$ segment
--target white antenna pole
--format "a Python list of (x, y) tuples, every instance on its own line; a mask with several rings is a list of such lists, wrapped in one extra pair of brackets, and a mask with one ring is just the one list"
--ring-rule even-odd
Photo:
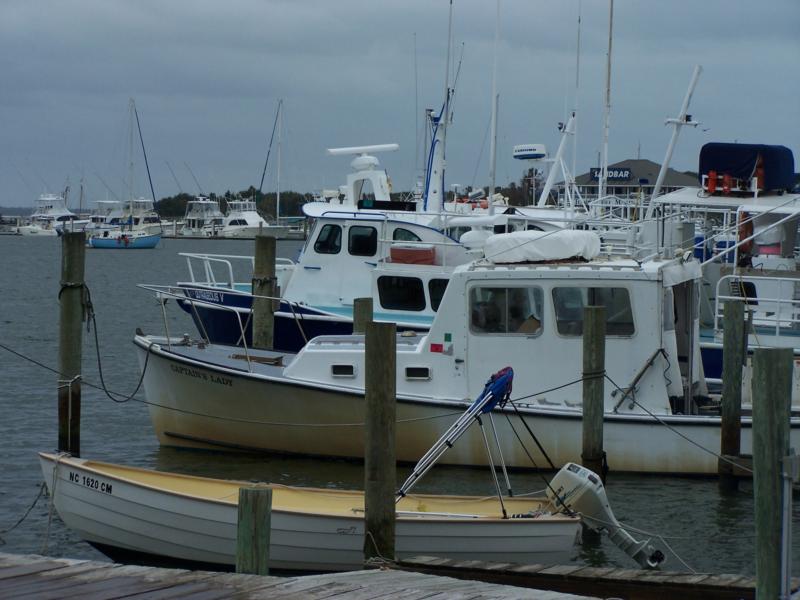
[(581, 33), (581, 24), (582, 0), (579, 0), (578, 9), (577, 34), (576, 55), (575, 91), (573, 120), (573, 126), (572, 169), (572, 177), (574, 178), (577, 172), (576, 168), (577, 158), (577, 117), (579, 93), (580, 69)]
[(280, 195), (281, 191), (280, 184), (281, 160), (282, 138), (283, 113), (282, 106), (282, 98), (279, 103), (279, 112), (278, 131), (277, 138), (278, 142), (277, 151), (277, 165), (276, 188), (277, 186), (276, 195), (276, 212), (275, 219), (276, 225), (279, 224), (280, 212)]
[(613, 17), (613, 0), (610, 0), (609, 5), (608, 51), (607, 56), (605, 103), (603, 138), (603, 152), (601, 168), (599, 180), (598, 200), (606, 196), (606, 190), (608, 163), (608, 146), (609, 128), (611, 104), (611, 67), (612, 45)]
[[(453, 0), (450, 0), (447, 42), (446, 73), (445, 78), (445, 103), (443, 109), (440, 126), (443, 128), (442, 133), (442, 161), (446, 166), (446, 139), (447, 125), (449, 118), (450, 87), (449, 80), (451, 54), (452, 32)], [(441, 185), (443, 198), (442, 196), (440, 203), (440, 211), (443, 209), (446, 198), (444, 187), (445, 186)], [(444, 168), (441, 176), (443, 185), (444, 180)]]
[(500, 10), (500, 0), (497, 0), (496, 7), (497, 11), (494, 44), (494, 49), (492, 79), (492, 101), (491, 124), (490, 163), (489, 177), (490, 181), (490, 185), (488, 193), (488, 210), (490, 215), (494, 215), (494, 208), (493, 199), (496, 182), (496, 151), (497, 129), (497, 121), (498, 99), (496, 89), (496, 82), (497, 60), (499, 32)]
[(419, 110), (418, 76), (417, 53), (417, 42), (416, 31), (413, 35), (414, 57), (414, 72), (415, 94), (414, 122), (415, 130), (415, 160), (414, 165), (415, 173), (415, 177), (418, 176), (420, 147), (419, 138), (419, 118), (418, 120)]
[(687, 111), (695, 88), (702, 70), (701, 65), (696, 65), (679, 114), (677, 118), (666, 119), (665, 124), (672, 124), (674, 127), (664, 160), (658, 175), (657, 180), (652, 193), (646, 217), (648, 219), (652, 218), (655, 207), (654, 200), (659, 194), (667, 172), (669, 168), (669, 164), (682, 126), (689, 125), (696, 127), (701, 122), (695, 121), (687, 120)]

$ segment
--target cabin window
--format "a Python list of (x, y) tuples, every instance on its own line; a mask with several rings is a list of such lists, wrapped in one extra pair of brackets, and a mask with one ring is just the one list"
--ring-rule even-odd
[(475, 287), (470, 290), (470, 327), (472, 332), (482, 334), (537, 335), (542, 332), (543, 312), (543, 292), (539, 286), (527, 286), (525, 287)]
[(377, 281), (380, 305), (386, 309), (396, 310), (421, 311), (425, 309), (426, 305), (423, 283), (420, 279), (412, 277), (386, 276), (380, 276)]
[(349, 231), (348, 250), (351, 255), (358, 256), (375, 256), (377, 249), (377, 229), (369, 226), (350, 226)]
[(398, 228), (393, 231), (393, 235), (392, 237), (393, 241), (410, 242), (418, 242), (422, 240), (418, 235), (411, 231), (404, 228)]
[(428, 282), (428, 286), (431, 308), (434, 312), (438, 311), (439, 306), (447, 286), (448, 280), (446, 279), (432, 279)]
[(606, 335), (611, 336), (632, 336), (635, 331), (632, 312), (628, 290), (624, 288), (600, 287), (559, 287), (552, 290), (554, 307), (556, 315), (556, 326), (559, 334), (567, 336), (583, 336), (583, 314), (585, 305), (604, 306), (606, 310)]
[(325, 224), (318, 236), (314, 245), (315, 252), (322, 254), (339, 254), (341, 247), (341, 241), (342, 233), (340, 225), (330, 224)]

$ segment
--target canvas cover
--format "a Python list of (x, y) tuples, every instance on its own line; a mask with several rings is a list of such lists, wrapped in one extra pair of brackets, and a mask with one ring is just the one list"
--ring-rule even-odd
[(566, 230), (553, 231), (555, 232), (525, 231), (494, 235), (488, 238), (485, 243), (484, 250), (486, 259), (495, 263), (512, 263), (541, 262), (581, 258), (587, 260), (591, 260), (599, 255), (601, 246), (600, 238), (596, 233), (588, 231)]
[(791, 190), (794, 184), (794, 161), (792, 151), (785, 146), (775, 145), (728, 143), (707, 143), (701, 148), (699, 164), (699, 175), (702, 182), (702, 176), (713, 170), (719, 175), (727, 174), (739, 179), (748, 180), (753, 177), (759, 155), (763, 160), (764, 179), (763, 190)]

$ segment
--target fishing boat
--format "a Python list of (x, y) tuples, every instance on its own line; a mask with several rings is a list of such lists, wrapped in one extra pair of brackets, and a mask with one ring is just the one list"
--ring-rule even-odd
[[(485, 417), (495, 435), (484, 438), (486, 454), (492, 454), (490, 439), (498, 440), (491, 412), (508, 402), (514, 370), (505, 367), (489, 379), (480, 395), (422, 457), (396, 493), (396, 554), (398, 558), (426, 555), (524, 563), (557, 563), (567, 560), (579, 535), (581, 519), (591, 528), (606, 531), (616, 544), (644, 567), (657, 567), (665, 556), (647, 541), (635, 541), (614, 518), (598, 475), (573, 463), (563, 468), (548, 484), (546, 497), (514, 496), (506, 474), (504, 495), (496, 469), (492, 468), (496, 496), (476, 497), (411, 493), (413, 488), (445, 454), (451, 451), (468, 429), (476, 424), (483, 430)], [(238, 491), (253, 484), (138, 469), (61, 455), (39, 453), (42, 472), (56, 510), (69, 528), (112, 558), (154, 561), (167, 560), (229, 568), (235, 564)], [(269, 564), (271, 569), (317, 571), (340, 571), (362, 568), (365, 537), (364, 492), (272, 485)]]
[(219, 206), (218, 200), (200, 195), (187, 202), (186, 211), (180, 235), (190, 237), (214, 237), (218, 235), (223, 225), (225, 217)]
[[(17, 227), (17, 233), (26, 236), (52, 237), (58, 235), (58, 228), (66, 226), (70, 230), (73, 222), (78, 219), (77, 215), (67, 208), (65, 195), (45, 193), (38, 198), (35, 209), (26, 224)], [(75, 229), (81, 229), (86, 222), (81, 222)]]
[(270, 225), (257, 211), (255, 201), (236, 198), (227, 201), (227, 213), (217, 235), (228, 238), (253, 238), (258, 234), (268, 235), (280, 239), (284, 239), (288, 237), (289, 226)]
[[(461, 409), (483, 387), (481, 372), (510, 364), (517, 372), (516, 402), (505, 408), (504, 439), (513, 439), (512, 426), (520, 430), (527, 422), (538, 435), (542, 448), (530, 456), (513, 445), (503, 451), (513, 467), (557, 467), (580, 458), (582, 417), (580, 383), (584, 305), (598, 304), (606, 307), (605, 449), (611, 468), (618, 471), (696, 474), (716, 474), (720, 429), (720, 398), (709, 396), (700, 360), (698, 302), (702, 271), (691, 253), (642, 261), (600, 253), (600, 241), (593, 232), (562, 231), (554, 233), (530, 232), (497, 235), (487, 241), (486, 258), (455, 267), (428, 332), (397, 335), (398, 459), (411, 462), (440, 435), (448, 414)], [(296, 354), (141, 335), (135, 337), (151, 419), (162, 445), (266, 451), (361, 458), (363, 444), (365, 336), (317, 336)], [(470, 434), (445, 460), (462, 465), (484, 464), (480, 436)], [(752, 426), (750, 415), (742, 419), (742, 453), (750, 453)], [(800, 445), (800, 416), (792, 416), (792, 442)]]

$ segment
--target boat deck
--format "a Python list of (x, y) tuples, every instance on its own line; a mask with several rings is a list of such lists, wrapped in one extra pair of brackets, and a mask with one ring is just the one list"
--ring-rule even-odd
[(385, 569), (375, 569), (335, 574), (282, 577), (181, 570), (115, 564), (103, 562), (0, 553), (0, 597), (43, 600), (80, 597), (86, 600), (145, 599), (221, 600), (234, 597), (241, 600), (253, 598), (296, 598), (313, 599), (334, 597), (359, 599), (396, 598), (471, 598), (491, 600), (530, 598), (540, 600), (570, 600), (588, 597), (568, 594)]

